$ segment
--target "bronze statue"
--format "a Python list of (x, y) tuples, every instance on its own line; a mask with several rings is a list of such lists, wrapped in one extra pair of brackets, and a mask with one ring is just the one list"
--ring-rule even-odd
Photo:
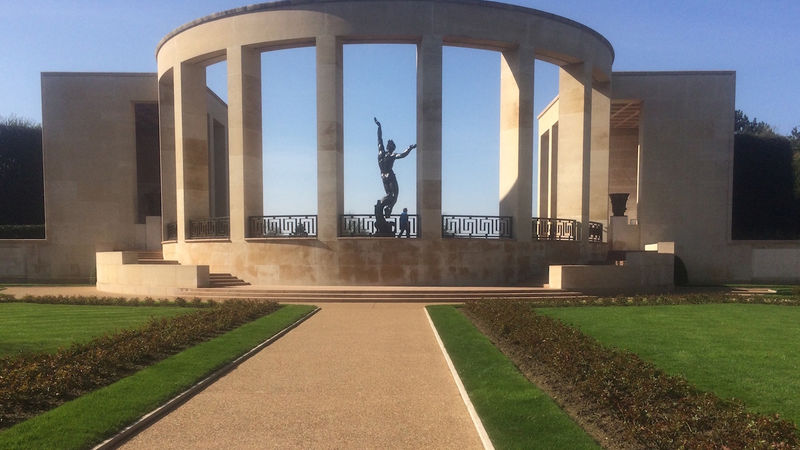
[(381, 172), (381, 176), (386, 194), (379, 202), (383, 211), (383, 215), (387, 218), (391, 216), (392, 210), (397, 200), (399, 192), (399, 188), (397, 180), (393, 170), (393, 165), (395, 160), (405, 158), (416, 146), (416, 144), (410, 145), (406, 150), (399, 154), (395, 153), (395, 143), (390, 139), (387, 143), (386, 148), (384, 148), (381, 123), (375, 117), (374, 120), (378, 128), (377, 134), (378, 138), (378, 164)]

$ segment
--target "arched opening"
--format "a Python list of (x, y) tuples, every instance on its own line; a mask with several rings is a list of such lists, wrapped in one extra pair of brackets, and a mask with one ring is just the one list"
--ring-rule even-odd
[(295, 215), (304, 216), (317, 214), (316, 95), (316, 64), (314, 47), (303, 47), (262, 52), (262, 116), (263, 210), (265, 215), (272, 216)]
[[(344, 77), (344, 201), (343, 234), (360, 235), (374, 233), (374, 210), (376, 202), (386, 196), (377, 157), (378, 151), (376, 117), (381, 123), (384, 144), (386, 148), (390, 139), (395, 142), (397, 155), (401, 154), (416, 141), (416, 46), (401, 44), (348, 44), (343, 49)], [(390, 220), (398, 221), (397, 217), (406, 207), (414, 222), (417, 210), (416, 199), (416, 151), (412, 150), (404, 158), (395, 160), (393, 170), (397, 178), (398, 194)]]

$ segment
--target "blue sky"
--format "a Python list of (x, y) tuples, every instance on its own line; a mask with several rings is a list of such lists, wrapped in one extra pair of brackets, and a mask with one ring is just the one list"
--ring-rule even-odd
[[(800, 3), (795, 0), (766, 0), (762, 2), (723, 0), (648, 2), (637, 0), (519, 0), (510, 2), (574, 19), (600, 32), (613, 44), (616, 54), (614, 70), (735, 70), (737, 74), (737, 107), (787, 133), (800, 122)], [(154, 72), (155, 46), (167, 32), (204, 15), (247, 4), (231, 0), (159, 1), (81, 0), (0, 0), (0, 116), (14, 115), (41, 121), (40, 71)], [(452, 214), (497, 214), (497, 186), (499, 55), (492, 52), (446, 47), (444, 54), (443, 159), (443, 211)], [(345, 211), (365, 214), (383, 193), (375, 160), (375, 127), (371, 120), (374, 114), (384, 123), (385, 138), (393, 138), (402, 150), (415, 139), (415, 47), (402, 45), (382, 46), (360, 45), (345, 47)], [(264, 74), (265, 212), (272, 214), (311, 213), (316, 212), (315, 172), (314, 56), (312, 49), (295, 49), (262, 56)], [(400, 187), (399, 206), (415, 211), (415, 153), (395, 165)], [(555, 96), (557, 72), (553, 66), (539, 62), (536, 73), (535, 111), (540, 110)], [(225, 95), (224, 67), (209, 67), (209, 86)]]

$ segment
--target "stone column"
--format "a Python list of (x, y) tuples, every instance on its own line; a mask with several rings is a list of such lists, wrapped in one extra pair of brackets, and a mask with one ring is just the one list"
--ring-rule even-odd
[(343, 77), (342, 44), (335, 36), (317, 36), (316, 41), (317, 103), (317, 144), (318, 238), (324, 241), (336, 240), (338, 234), (338, 220), (343, 211), (344, 196), (343, 177)]
[(550, 163), (550, 129), (539, 135), (538, 165), (538, 205), (536, 213), (539, 217), (548, 217), (548, 210), (550, 191), (549, 193), (550, 175), (549, 171)]
[(169, 69), (161, 78), (158, 85), (159, 103), (160, 155), (161, 185), (162, 241), (166, 239), (166, 226), (171, 223), (175, 223), (177, 219), (176, 214), (176, 176), (175, 153), (175, 125), (173, 71)]
[(607, 229), (609, 221), (609, 157), (610, 121), (610, 82), (594, 82), (592, 92), (591, 135), (590, 201), (590, 220), (601, 223)]
[(534, 73), (535, 55), (532, 48), (524, 47), (505, 51), (501, 55), (500, 130), (499, 145), (500, 149), (499, 174), (500, 215), (513, 217), (512, 226), (514, 238), (518, 241), (530, 241), (532, 230), (532, 174)]
[(557, 217), (578, 219), (582, 224), (581, 236), (583, 241), (588, 241), (588, 223), (590, 219), (590, 180), (591, 146), (592, 86), (591, 63), (578, 63), (564, 66), (559, 69), (559, 123), (558, 150), (559, 154), (557, 187), (558, 197)]
[(549, 179), (549, 197), (547, 205), (547, 212), (546, 216), (552, 218), (557, 218), (558, 204), (558, 191), (557, 187), (558, 179), (558, 124), (556, 123), (550, 128), (548, 137), (549, 141), (549, 167), (547, 168)]
[(227, 49), (228, 89), (228, 128), (230, 237), (231, 241), (243, 241), (248, 235), (248, 217), (263, 215), (262, 150), (261, 52), (244, 47), (236, 46)]
[(425, 35), (417, 47), (417, 151), (417, 211), (419, 215), (418, 232), (424, 240), (440, 240), (442, 233), (441, 227), (442, 143), (442, 37)]
[(178, 241), (184, 241), (188, 235), (188, 220), (207, 218), (209, 213), (208, 156), (208, 142), (206, 100), (206, 77), (205, 66), (185, 62), (176, 66), (174, 75), (175, 87), (175, 122), (176, 192), (178, 235)]

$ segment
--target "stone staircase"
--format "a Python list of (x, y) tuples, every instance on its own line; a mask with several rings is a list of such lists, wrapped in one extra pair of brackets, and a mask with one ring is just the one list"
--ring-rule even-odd
[(152, 264), (173, 265), (177, 265), (180, 263), (178, 261), (170, 260), (164, 260), (162, 251), (138, 251), (138, 264)]
[(209, 273), (209, 289), (215, 289), (238, 286), (249, 286), (250, 283), (240, 279), (229, 273)]
[(330, 286), (310, 287), (303, 286), (291, 287), (267, 287), (250, 286), (244, 287), (181, 289), (177, 294), (183, 297), (221, 298), (261, 298), (284, 302), (310, 302), (314, 303), (337, 302), (364, 302), (375, 303), (408, 302), (433, 303), (462, 302), (467, 300), (489, 298), (517, 299), (554, 298), (565, 298), (584, 297), (583, 293), (535, 287), (516, 287), (512, 288), (496, 287), (399, 287)]
[[(213, 289), (240, 286), (247, 286), (250, 284), (245, 281), (240, 279), (229, 273), (209, 273), (209, 288)], [(164, 260), (162, 251), (137, 251), (138, 264), (180, 265), (178, 261), (170, 260)]]
[[(253, 286), (229, 273), (209, 273), (209, 288), (179, 288), (176, 294), (181, 297), (192, 298), (196, 297), (220, 299), (231, 298), (259, 298), (275, 300), (281, 302), (309, 302), (313, 303), (336, 302), (356, 302), (385, 303), (398, 302), (441, 303), (462, 302), (468, 300), (489, 298), (508, 299), (563, 298), (585, 297), (583, 293), (543, 287), (431, 287), (396, 286), (384, 287), (352, 286)], [(138, 251), (137, 255), (139, 264), (179, 265), (178, 261), (164, 260), (162, 251)]]

